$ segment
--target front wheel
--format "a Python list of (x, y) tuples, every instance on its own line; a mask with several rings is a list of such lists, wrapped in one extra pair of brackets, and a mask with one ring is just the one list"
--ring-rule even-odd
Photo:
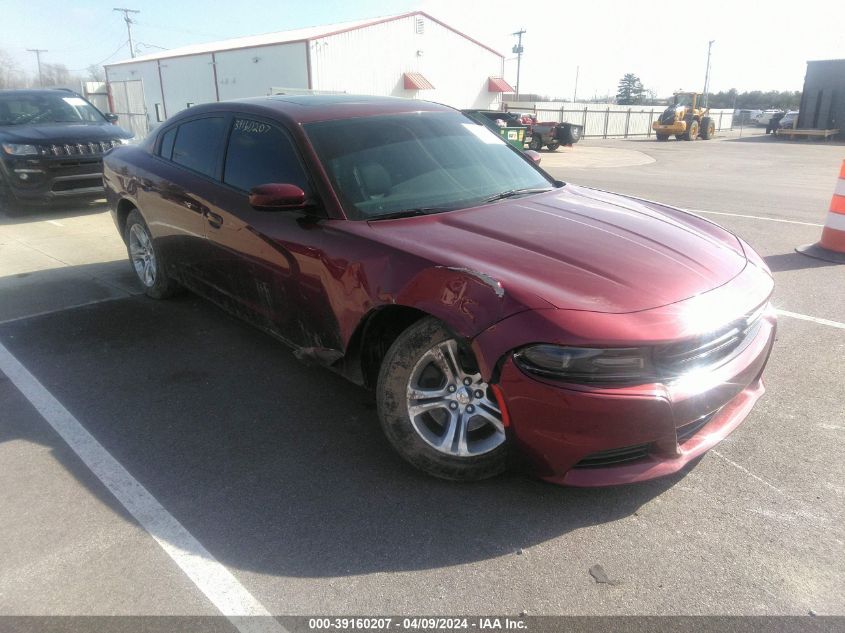
[(429, 317), (417, 322), (400, 335), (389, 349), (380, 369), (377, 390), (378, 411), (383, 431), (390, 442), (403, 458), (424, 472), (444, 479), (470, 481), (492, 477), (506, 470), (507, 439), (501, 410), (490, 386), (482, 379), (472, 352), (464, 346), (436, 319)]
[(547, 144), (547, 147), (549, 151), (556, 151), (560, 146), (560, 142), (556, 140), (553, 140)]
[(699, 134), (699, 122), (694, 119), (690, 121), (689, 120), (686, 131), (683, 136), (684, 140), (692, 141), (696, 140)]
[(165, 299), (177, 294), (180, 289), (177, 283), (168, 277), (164, 269), (162, 259), (142, 215), (135, 209), (128, 215), (125, 230), (125, 240), (131, 265), (147, 296), (157, 299)]
[(14, 215), (18, 205), (16, 198), (9, 185), (4, 180), (2, 175), (0, 175), (0, 211), (8, 213), (10, 215)]

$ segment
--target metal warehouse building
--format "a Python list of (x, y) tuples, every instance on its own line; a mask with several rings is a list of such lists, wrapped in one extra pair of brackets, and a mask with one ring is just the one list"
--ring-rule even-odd
[(496, 51), (423, 12), (417, 11), (396, 16), (251, 36), (169, 50), (107, 65), (106, 70), (113, 111), (121, 116), (121, 124), (141, 134), (177, 112), (195, 104), (271, 94), (277, 92), (339, 92), (421, 98), (463, 108), (497, 108), (502, 92), (514, 91), (503, 79), (504, 56)]
[(842, 137), (842, 130), (845, 130), (845, 59), (834, 60), (808, 61), (799, 113), (798, 128), (807, 129), (839, 129)]

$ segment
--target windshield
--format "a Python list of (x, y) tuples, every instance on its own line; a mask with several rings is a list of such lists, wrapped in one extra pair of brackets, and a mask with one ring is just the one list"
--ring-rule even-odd
[(6, 126), (39, 123), (70, 122), (77, 123), (101, 123), (105, 121), (100, 112), (85, 100), (71, 93), (65, 95), (48, 93), (40, 94), (13, 94), (0, 95), (0, 125)]
[(691, 107), (692, 103), (692, 96), (688, 94), (676, 94), (674, 100), (675, 106)]
[(457, 113), (413, 113), (320, 122), (304, 125), (305, 129), (351, 219), (370, 219), (409, 210), (430, 213), (474, 206), (502, 193), (529, 193), (552, 188), (553, 183), (493, 132)]

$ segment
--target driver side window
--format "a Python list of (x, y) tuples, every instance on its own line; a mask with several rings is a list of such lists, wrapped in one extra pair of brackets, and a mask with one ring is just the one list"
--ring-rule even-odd
[(295, 184), (308, 193), (308, 180), (292, 142), (286, 133), (277, 126), (260, 121), (243, 118), (235, 118), (231, 129), (223, 177), (225, 183), (244, 191), (248, 191), (258, 185), (272, 183)]

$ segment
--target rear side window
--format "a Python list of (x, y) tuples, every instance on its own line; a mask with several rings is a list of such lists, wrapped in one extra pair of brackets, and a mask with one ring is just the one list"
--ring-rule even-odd
[(216, 177), (217, 165), (222, 142), (225, 125), (225, 119), (221, 117), (208, 117), (187, 122), (179, 125), (173, 145), (172, 156), (173, 162), (191, 169), (208, 176)]
[(160, 156), (169, 160), (171, 159), (177, 128), (174, 127), (163, 134), (160, 144), (159, 153)]
[(258, 185), (272, 183), (295, 184), (307, 192), (307, 178), (293, 145), (287, 134), (281, 129), (273, 125), (255, 120), (236, 118), (233, 124), (226, 156), (223, 179), (225, 183), (242, 190), (247, 191)]

